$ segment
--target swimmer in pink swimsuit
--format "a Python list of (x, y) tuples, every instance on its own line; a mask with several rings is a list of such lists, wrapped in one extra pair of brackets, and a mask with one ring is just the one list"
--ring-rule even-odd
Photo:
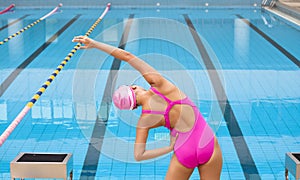
[[(205, 121), (198, 109), (191, 100), (172, 83), (165, 78), (151, 66), (144, 61), (130, 53), (119, 48), (95, 41), (85, 36), (78, 36), (73, 38), (73, 42), (78, 42), (82, 43), (81, 49), (95, 48), (105, 52), (113, 56), (117, 59), (127, 62), (134, 68), (141, 73), (146, 81), (150, 84), (151, 88), (146, 90), (138, 86), (120, 86), (113, 94), (112, 100), (117, 108), (127, 110), (133, 110), (142, 105), (142, 112), (136, 128), (136, 135), (134, 149), (134, 154), (137, 161), (145, 160), (158, 157), (174, 151), (165, 179), (170, 180), (188, 180), (196, 167), (198, 168), (200, 179), (216, 180), (220, 179), (222, 167), (222, 153), (216, 137), (211, 129)], [(171, 130), (170, 145), (165, 147), (154, 149), (146, 149), (146, 146), (149, 130), (160, 126), (164, 126)]]
[[(187, 97), (181, 100), (172, 101), (159, 92), (153, 87), (149, 88), (155, 93), (164, 99), (168, 104), (168, 106), (165, 111), (142, 110), (142, 113), (153, 114), (159, 114), (164, 115), (165, 121), (165, 127), (171, 130), (171, 134), (174, 138), (178, 133), (178, 137), (174, 147), (174, 151), (178, 159), (185, 167), (190, 168), (194, 168), (198, 166), (207, 162), (210, 158), (213, 152), (214, 148), (214, 134), (210, 127), (209, 127), (201, 114), (198, 109), (191, 100)], [(189, 105), (193, 108), (195, 116), (195, 121), (194, 125), (190, 131), (186, 132), (180, 132), (170, 126), (169, 113), (172, 107), (177, 104), (184, 104)]]

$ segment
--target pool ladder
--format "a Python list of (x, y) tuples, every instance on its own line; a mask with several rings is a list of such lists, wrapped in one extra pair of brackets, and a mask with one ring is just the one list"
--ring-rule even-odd
[(261, 6), (262, 5), (263, 7), (267, 6), (271, 8), (273, 8), (275, 5), (277, 1), (278, 0), (262, 0)]

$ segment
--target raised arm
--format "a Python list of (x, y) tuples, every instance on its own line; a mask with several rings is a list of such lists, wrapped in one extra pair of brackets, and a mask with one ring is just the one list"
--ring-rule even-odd
[(79, 42), (85, 45), (80, 47), (82, 48), (80, 49), (85, 49), (94, 48), (98, 49), (106, 53), (111, 55), (120, 60), (124, 61), (128, 63), (134, 68), (142, 74), (145, 79), (151, 86), (159, 88), (162, 88), (162, 86), (169, 87), (173, 84), (168, 81), (158, 72), (151, 66), (139, 58), (132, 54), (131, 53), (119, 48), (100, 42), (96, 41), (85, 36), (77, 36), (71, 41), (75, 42)]

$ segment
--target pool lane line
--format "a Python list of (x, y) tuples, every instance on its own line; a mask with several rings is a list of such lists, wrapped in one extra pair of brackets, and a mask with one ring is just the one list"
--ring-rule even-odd
[[(120, 68), (121, 60), (114, 58), (113, 62), (110, 69), (108, 77), (106, 83), (105, 88), (100, 107), (97, 114), (101, 114), (96, 116), (97, 117), (90, 140), (86, 156), (84, 162), (82, 170), (80, 175), (80, 179), (86, 179), (95, 178), (97, 171), (103, 141), (106, 129), (106, 123), (108, 120), (108, 115), (106, 114), (102, 115), (103, 111), (105, 113), (110, 112), (111, 105), (112, 103), (111, 92), (116, 86), (114, 79), (118, 76), (118, 71)], [(125, 26), (120, 42), (118, 48), (125, 49), (132, 22), (135, 14), (130, 14)]]
[(0, 31), (2, 31), (2, 30), (7, 28), (12, 25), (24, 19), (28, 16), (30, 15), (28, 14), (27, 14), (23, 16), (22, 17), (15, 20), (0, 28)]
[[(0, 138), (0, 147), (1, 147), (8, 137), (29, 111), (47, 88), (59, 73), (81, 46), (81, 43), (77, 43), (69, 53), (64, 59), (57, 67), (42, 86), (25, 106), (22, 110), (1, 135)], [(104, 11), (101, 15), (90, 28), (86, 33), (85, 36), (89, 36), (90, 34), (98, 24), (99, 24), (110, 8), (111, 3), (108, 3)]]
[(288, 58), (296, 65), (300, 68), (300, 60), (298, 59), (290, 53), (284, 48), (270, 37), (266, 34), (263, 32), (253, 24), (249, 21), (240, 15), (238, 14), (235, 15), (250, 27), (256, 32), (260, 35), (266, 40), (270, 43), (281, 52)]
[(209, 56), (208, 52), (206, 51), (205, 47), (200, 38), (193, 24), (187, 14), (183, 15), (195, 42), (198, 49), (204, 62), (216, 95), (217, 97), (220, 108), (222, 111), (224, 108), (223, 116), (226, 122), (226, 124), (230, 134), (238, 156), (240, 163), (242, 167), (245, 178), (248, 179), (254, 178), (258, 180), (261, 179), (258, 172), (257, 168), (251, 154), (239, 125), (236, 118), (231, 106), (229, 102), (225, 91), (217, 71)]
[(54, 41), (70, 26), (82, 15), (77, 15), (73, 18), (58, 31), (50, 38), (43, 44), (34, 52), (25, 60), (3, 81), (0, 86), (0, 97), (1, 97), (12, 83), (23, 70), (39, 55)]
[(15, 4), (10, 4), (9, 6), (4, 9), (5, 10), (0, 11), (0, 15), (5, 13), (11, 10), (15, 7)]
[(34, 26), (48, 17), (52, 15), (56, 12), (58, 11), (58, 10), (62, 5), (61, 3), (50, 12), (37, 20), (23, 28), (17, 32), (13, 34), (1, 41), (0, 42), (0, 46), (4, 44), (13, 38), (19, 35), (25, 31), (29, 29)]
[[(72, 24), (78, 19), (80, 15), (77, 15), (73, 18), (64, 26), (56, 33), (50, 38), (32, 54), (10, 74), (0, 86), (0, 97), (1, 97), (11, 84), (24, 69), (41, 53), (57, 38)], [(45, 90), (52, 80), (50, 81), (53, 75), (52, 75), (44, 85), (39, 90), (33, 97), (26, 105), (23, 109), (12, 122), (9, 126), (2, 134), (0, 137), (0, 148), (4, 142), (14, 129), (24, 117), (28, 112), (35, 102), (39, 97)]]

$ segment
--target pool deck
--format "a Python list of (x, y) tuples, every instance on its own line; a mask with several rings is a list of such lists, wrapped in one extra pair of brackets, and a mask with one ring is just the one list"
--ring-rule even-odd
[(263, 7), (267, 10), (289, 21), (299, 26), (300, 26), (300, 2), (298, 2), (290, 0), (281, 0), (276, 3), (275, 7), (271, 8), (272, 7)]

